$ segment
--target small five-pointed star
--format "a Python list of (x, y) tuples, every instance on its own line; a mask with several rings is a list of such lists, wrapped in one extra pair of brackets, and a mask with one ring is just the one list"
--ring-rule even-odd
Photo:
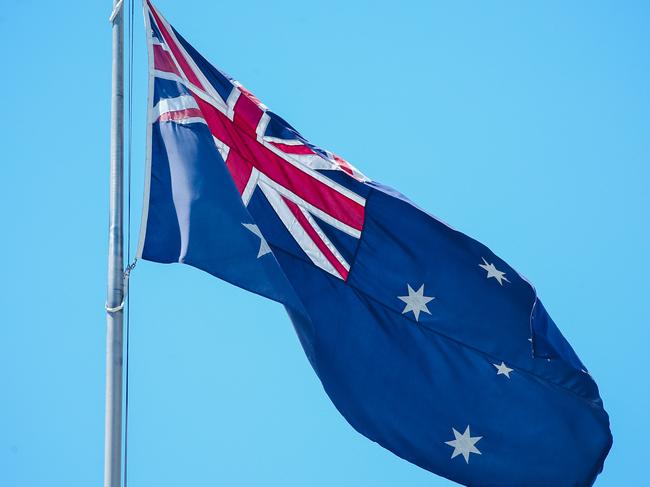
[(258, 226), (255, 224), (242, 223), (242, 225), (255, 235), (260, 238), (260, 245), (257, 257), (258, 258), (268, 253), (271, 253), (271, 249), (263, 236), (260, 231)]
[(408, 296), (398, 296), (398, 298), (407, 304), (401, 314), (404, 314), (410, 311), (414, 314), (417, 323), (419, 320), (419, 315), (421, 311), (431, 314), (427, 306), (428, 302), (432, 301), (436, 297), (429, 297), (424, 295), (424, 284), (422, 284), (418, 290), (414, 291), (408, 283), (407, 286)]
[(471, 453), (480, 454), (482, 453), (474, 446), (482, 438), (481, 436), (475, 437), (470, 437), (470, 426), (468, 425), (464, 433), (460, 434), (455, 428), (451, 428), (456, 439), (444, 442), (448, 445), (453, 446), (454, 450), (451, 456), (452, 459), (459, 455), (463, 455), (466, 463), (469, 463), (469, 457)]
[(479, 264), (479, 266), (487, 271), (487, 275), (486, 278), (494, 278), (498, 281), (500, 285), (503, 285), (502, 281), (510, 282), (505, 276), (505, 272), (499, 271), (493, 263), (489, 263), (482, 257), (484, 264)]
[(503, 361), (502, 361), (500, 365), (494, 364), (493, 365), (497, 370), (497, 375), (504, 375), (508, 378), (510, 378), (510, 373), (514, 370), (511, 368), (507, 367)]

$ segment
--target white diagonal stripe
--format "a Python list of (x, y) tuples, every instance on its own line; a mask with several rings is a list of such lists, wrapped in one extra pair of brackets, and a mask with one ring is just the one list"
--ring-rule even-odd
[(350, 267), (347, 262), (328, 238), (317, 223), (309, 212), (300, 206), (298, 207), (318, 235), (335, 257), (346, 270), (349, 271)]
[(300, 206), (307, 208), (309, 212), (316, 216), (327, 223), (347, 234), (358, 239), (361, 235), (360, 231), (340, 221), (318, 208), (312, 205), (298, 196), (290, 190), (267, 177), (264, 173), (260, 173), (259, 176), (260, 183), (264, 182), (266, 184), (288, 199)]
[(299, 139), (284, 139), (276, 137), (266, 136), (264, 136), (264, 140), (270, 142), (275, 143), (279, 143), (287, 145), (304, 145), (304, 142)]
[(293, 237), (312, 262), (319, 267), (338, 278), (343, 278), (323, 254), (306, 232), (283, 200), (280, 194), (274, 189), (263, 181), (260, 180), (258, 184), (269, 202), (272, 206), (282, 222)]
[(256, 129), (256, 133), (258, 137), (259, 138), (263, 138), (265, 132), (269, 122), (270, 122), (270, 116), (265, 112), (264, 112), (258, 123), (258, 125)]
[(245, 206), (249, 206), (248, 205), (258, 182), (260, 173), (256, 168), (252, 168), (252, 170), (248, 181), (241, 196), (243, 202)]
[(226, 109), (225, 114), (230, 120), (234, 120), (234, 108), (238, 100), (242, 93), (236, 86), (231, 92), (226, 102)]

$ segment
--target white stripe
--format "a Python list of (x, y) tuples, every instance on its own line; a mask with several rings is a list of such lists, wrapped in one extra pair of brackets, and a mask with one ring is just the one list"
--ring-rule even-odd
[(240, 90), (235, 86), (231, 92), (226, 102), (227, 108), (225, 114), (231, 121), (234, 120), (234, 108), (236, 104), (238, 99), (242, 94)]
[(316, 170), (320, 169), (331, 170), (340, 170), (340, 166), (337, 164), (324, 158), (319, 155), (315, 154), (289, 154), (293, 159), (310, 168)]
[(253, 167), (248, 181), (241, 196), (245, 206), (248, 206), (248, 204), (258, 183), (259, 178), (260, 174), (259, 170)]
[(295, 217), (278, 192), (260, 180), (259, 186), (287, 229), (291, 234), (302, 249), (314, 264), (338, 278), (343, 278), (327, 259), (306, 232)]
[(270, 116), (265, 112), (264, 112), (258, 123), (258, 125), (256, 129), (256, 133), (258, 137), (258, 140), (263, 137), (269, 122), (270, 122)]
[(161, 98), (153, 109), (153, 115), (155, 119), (150, 121), (152, 122), (156, 120), (165, 113), (178, 111), (186, 109), (198, 109), (199, 107), (194, 98), (190, 95), (182, 95), (172, 98)]
[(175, 73), (153, 69), (153, 75), (158, 78), (176, 81), (177, 82), (187, 87), (188, 82), (179, 76)]
[(279, 143), (287, 145), (304, 145), (304, 142), (299, 139), (285, 139), (274, 137), (269, 136), (265, 136), (263, 140), (274, 143)]
[(200, 117), (185, 117), (187, 118), (175, 119), (165, 120), (160, 123), (172, 123), (183, 124), (202, 123), (207, 125), (207, 123), (204, 118)]
[(327, 237), (322, 230), (318, 224), (307, 210), (306, 210), (301, 206), (298, 207), (314, 230), (343, 267), (349, 272), (350, 267), (347, 262), (332, 243)]
[(360, 231), (338, 220), (316, 207), (307, 202), (285, 187), (268, 178), (265, 174), (261, 173), (259, 175), (259, 181), (266, 184), (299, 206), (305, 207), (313, 214), (327, 223), (336, 228), (353, 237), (358, 239), (361, 235)]

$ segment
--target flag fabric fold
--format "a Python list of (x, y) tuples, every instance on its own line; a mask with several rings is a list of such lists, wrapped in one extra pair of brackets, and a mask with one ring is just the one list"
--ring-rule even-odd
[(149, 105), (147, 167), (144, 208), (138, 256), (149, 261), (186, 263), (285, 305), (309, 360), (333, 403), (356, 430), (399, 456), (430, 471), (469, 486), (589, 486), (595, 481), (612, 443), (609, 422), (594, 380), (550, 317), (529, 282), (485, 246), (435, 218), (392, 189), (371, 181), (338, 155), (313, 145), (236, 81), (211, 65), (146, 1), (145, 14), (149, 55)]

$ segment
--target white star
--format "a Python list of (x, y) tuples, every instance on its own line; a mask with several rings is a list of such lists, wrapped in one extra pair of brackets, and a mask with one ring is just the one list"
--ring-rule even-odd
[(404, 314), (410, 311), (414, 314), (416, 321), (419, 321), (419, 315), (421, 311), (431, 315), (426, 304), (436, 298), (434, 297), (428, 297), (424, 295), (424, 284), (421, 285), (418, 291), (414, 291), (409, 284), (407, 284), (408, 296), (398, 296), (398, 298), (407, 304), (401, 314)]
[(503, 361), (502, 361), (500, 365), (494, 364), (493, 365), (497, 370), (497, 375), (504, 375), (508, 378), (510, 378), (510, 374), (514, 369), (507, 367)]
[(503, 281), (510, 282), (505, 276), (505, 272), (500, 271), (495, 267), (493, 263), (489, 263), (482, 257), (484, 264), (479, 264), (479, 266), (487, 271), (487, 275), (486, 278), (494, 278), (498, 281), (501, 286)]
[(242, 225), (255, 235), (260, 238), (260, 245), (257, 257), (258, 258), (268, 253), (271, 253), (271, 249), (265, 239), (262, 235), (261, 232), (256, 224), (252, 224), (242, 223)]
[(454, 448), (451, 458), (455, 458), (457, 456), (462, 454), (466, 462), (469, 463), (469, 457), (471, 453), (480, 454), (482, 453), (474, 446), (483, 437), (470, 437), (470, 426), (468, 425), (465, 431), (462, 435), (456, 430), (452, 428), (453, 433), (455, 437), (455, 440), (444, 442), (448, 445)]

